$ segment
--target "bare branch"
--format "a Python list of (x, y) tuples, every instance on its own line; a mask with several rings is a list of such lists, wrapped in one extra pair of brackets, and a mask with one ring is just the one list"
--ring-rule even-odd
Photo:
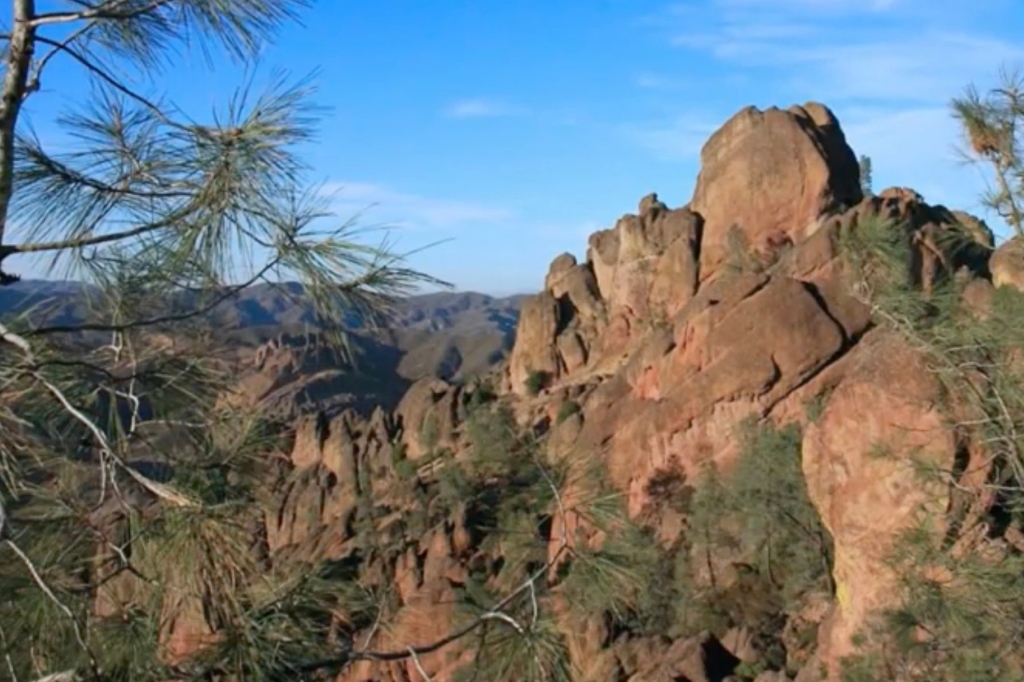
[(80, 682), (82, 679), (77, 670), (71, 669), (44, 676), (33, 681), (34, 682)]
[[(69, 414), (89, 431), (95, 439), (98, 446), (106, 457), (140, 485), (158, 498), (180, 507), (197, 506), (196, 502), (183, 494), (148, 478), (129, 465), (114, 452), (106, 435), (89, 417), (71, 403), (63, 391), (37, 371), (29, 372), (63, 407)], [(34, 359), (30, 345), (23, 337), (10, 331), (0, 323), (0, 338), (22, 350), (31, 363)]]
[(420, 662), (419, 658), (414, 649), (410, 647), (408, 650), (414, 664), (418, 672), (422, 677), (425, 682), (432, 682), (432, 678), (425, 671)]
[[(0, 93), (0, 245), (3, 241), (13, 189), (14, 151), (17, 122), (24, 96), (33, 56), (36, 28), (32, 22), (35, 18), (35, 0), (14, 0), (14, 21), (11, 37), (7, 46), (6, 68)], [(0, 271), (0, 285), (9, 280)]]
[(154, 0), (149, 4), (138, 8), (127, 10), (117, 9), (126, 4), (126, 0), (111, 0), (94, 7), (77, 12), (54, 12), (41, 14), (35, 17), (31, 23), (35, 27), (51, 24), (71, 23), (88, 20), (103, 20), (124, 21), (133, 19), (154, 11), (176, 0)]

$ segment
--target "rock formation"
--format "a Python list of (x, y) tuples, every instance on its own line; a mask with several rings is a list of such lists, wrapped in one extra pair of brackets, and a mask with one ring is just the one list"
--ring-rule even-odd
[[(935, 378), (909, 343), (872, 320), (871, 311), (851, 287), (839, 243), (875, 215), (891, 220), (891, 229), (912, 248), (906, 274), (926, 294), (946, 277), (971, 278), (969, 301), (984, 301), (996, 284), (1024, 288), (1017, 240), (994, 250), (992, 234), (978, 218), (931, 204), (908, 188), (893, 188), (871, 197), (861, 196), (856, 160), (833, 113), (817, 102), (789, 108), (737, 112), (704, 146), (694, 197), (684, 208), (668, 208), (654, 193), (640, 199), (638, 210), (592, 236), (584, 263), (565, 253), (553, 260), (540, 293), (523, 301), (514, 346), (499, 383), (501, 396), (528, 429), (544, 437), (551, 458), (601, 464), (611, 485), (624, 494), (627, 509), (666, 547), (677, 545), (687, 525), (680, 512), (658, 507), (651, 492), (667, 470), (692, 482), (707, 461), (728, 472), (737, 459), (740, 422), (750, 416), (775, 424), (800, 424), (802, 469), (809, 497), (834, 541), (833, 595), (812, 595), (786, 614), (787, 661), (809, 682), (823, 669), (831, 682), (838, 682), (839, 664), (870, 615), (891, 600), (895, 578), (885, 560), (894, 542), (923, 506), (941, 520), (949, 491), (920, 484), (909, 453), (921, 453), (932, 463), (948, 469), (965, 448), (943, 421)], [(367, 523), (379, 547), (363, 569), (397, 590), (398, 610), (391, 629), (362, 633), (379, 650), (429, 644), (455, 627), (454, 595), (471, 573), (501, 562), (501, 549), (484, 545), (468, 500), (439, 520), (423, 511), (419, 483), (437, 475), (439, 450), (461, 457), (470, 405), (487, 391), (482, 384), (457, 385), (430, 377), (412, 385), (392, 413), (313, 415), (302, 420), (274, 497), (265, 510), (267, 549), (270, 555), (340, 560), (358, 554), (356, 523)], [(721, 680), (758, 655), (752, 632), (738, 628), (687, 638), (617, 635), (599, 615), (582, 622), (561, 622), (575, 668), (591, 680)], [(339, 681), (448, 679), (473, 653), (460, 645), (410, 660), (360, 663), (342, 672)], [(748, 594), (739, 557), (715, 557), (739, 594)], [(559, 509), (551, 525), (549, 547), (556, 546), (555, 527), (585, 531), (586, 521)], [(279, 361), (282, 344), (260, 354), (260, 365)], [(787, 681), (782, 671), (765, 671), (758, 682)], [(422, 515), (438, 521), (427, 528), (412, 525)], [(383, 513), (366, 515), (368, 496)], [(889, 459), (875, 456), (879, 447), (897, 454)]]
[[(837, 249), (840, 236), (871, 215), (889, 219), (913, 248), (907, 274), (927, 293), (941, 279), (959, 274), (977, 278), (975, 292), (986, 287), (993, 238), (983, 221), (930, 204), (914, 191), (896, 187), (864, 199), (857, 184), (857, 164), (837, 121), (827, 108), (814, 103), (784, 111), (744, 109), (713, 135), (702, 151), (702, 166), (693, 199), (685, 208), (670, 210), (653, 195), (642, 198), (637, 215), (623, 216), (613, 229), (593, 235), (585, 264), (564, 255), (553, 261), (542, 292), (524, 306), (508, 372), (509, 390), (523, 396), (527, 374), (539, 369), (552, 375), (546, 392), (556, 396), (589, 384), (571, 448), (581, 456), (604, 457), (613, 483), (627, 494), (630, 513), (647, 508), (649, 484), (656, 474), (674, 466), (692, 478), (707, 459), (727, 470), (736, 454), (738, 423), (749, 414), (783, 423), (797, 420), (804, 427), (803, 460), (810, 494), (834, 540), (837, 604), (820, 632), (818, 656), (834, 677), (854, 635), (872, 612), (891, 598), (892, 584), (884, 561), (893, 540), (925, 499), (942, 508), (943, 490), (922, 490), (907, 461), (878, 461), (869, 451), (883, 445), (899, 453), (924, 447), (938, 465), (950, 466), (957, 446), (938, 413), (934, 378), (901, 339), (872, 325), (869, 312), (845, 282)], [(1015, 276), (1008, 244), (990, 260), (994, 283), (1021, 286)], [(824, 411), (812, 423), (804, 405), (827, 395)], [(665, 526), (658, 535), (669, 542), (678, 528)]]

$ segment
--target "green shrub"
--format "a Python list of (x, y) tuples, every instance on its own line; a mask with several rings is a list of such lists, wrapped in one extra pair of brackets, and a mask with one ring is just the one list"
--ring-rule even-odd
[(801, 465), (801, 435), (799, 427), (794, 423), (778, 430), (772, 424), (760, 425), (749, 419), (741, 427), (741, 455), (729, 483), (730, 493), (737, 511), (744, 519), (741, 539), (746, 546), (758, 550), (757, 566), (772, 583), (781, 587), (787, 601), (815, 587), (826, 587), (831, 590), (832, 541), (808, 495)]
[(529, 395), (534, 396), (538, 395), (543, 388), (547, 385), (549, 378), (547, 373), (535, 370), (529, 373), (525, 381), (525, 386)]
[(804, 403), (805, 415), (809, 422), (816, 424), (820, 421), (831, 395), (831, 390), (824, 390), (807, 399)]
[(478, 380), (469, 395), (469, 405), (471, 409), (477, 407), (493, 402), (498, 397), (490, 378), (484, 378)]
[(560, 424), (570, 417), (580, 412), (582, 407), (576, 401), (570, 400), (565, 400), (560, 406), (556, 418), (556, 424)]
[(392, 444), (391, 449), (391, 455), (390, 457), (392, 465), (395, 466), (401, 461), (406, 460), (407, 456), (407, 447), (405, 443), (401, 441), (397, 441)]
[(396, 474), (400, 479), (407, 480), (417, 476), (418, 468), (415, 462), (407, 459), (398, 460), (394, 465), (394, 470)]

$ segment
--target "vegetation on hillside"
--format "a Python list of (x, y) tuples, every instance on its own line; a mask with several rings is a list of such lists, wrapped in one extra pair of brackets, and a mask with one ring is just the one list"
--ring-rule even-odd
[(731, 628), (745, 628), (763, 657), (762, 667), (784, 670), (789, 667), (788, 656), (806, 652), (788, 651), (783, 632), (802, 600), (817, 594), (831, 595), (832, 542), (807, 494), (800, 466), (800, 432), (795, 424), (780, 428), (750, 418), (741, 424), (741, 454), (734, 468), (725, 474), (709, 463), (691, 484), (679, 470), (666, 470), (652, 480), (649, 493), (686, 517), (686, 531), (681, 539), (661, 553), (649, 597), (645, 631), (677, 637), (691, 636), (706, 630), (722, 635)]
[[(901, 226), (870, 220), (846, 237), (844, 253), (853, 270), (857, 289), (879, 323), (899, 334), (922, 354), (941, 384), (949, 427), (981, 448), (946, 471), (932, 464), (920, 464), (920, 475), (946, 486), (953, 500), (945, 519), (927, 519), (899, 540), (891, 560), (903, 594), (860, 636), (861, 652), (846, 661), (845, 679), (854, 682), (894, 679), (925, 682), (971, 680), (998, 682), (1021, 679), (1024, 667), (1020, 652), (1024, 604), (1024, 543), (1020, 542), (1024, 508), (1024, 371), (1019, 354), (1024, 345), (1024, 294), (1007, 286), (994, 289), (988, 310), (968, 306), (963, 297), (964, 280), (946, 276), (928, 296), (912, 286), (908, 274), (911, 244)], [(970, 152), (991, 165), (998, 187), (985, 200), (1020, 235), (1019, 143), (1015, 134), (1024, 111), (1020, 104), (1018, 79), (1007, 75), (1003, 87), (981, 97), (973, 87), (953, 103), (954, 113), (962, 123)], [(969, 238), (953, 230), (945, 247), (953, 249)], [(914, 453), (889, 453), (914, 460)], [(964, 484), (967, 473), (976, 483)]]

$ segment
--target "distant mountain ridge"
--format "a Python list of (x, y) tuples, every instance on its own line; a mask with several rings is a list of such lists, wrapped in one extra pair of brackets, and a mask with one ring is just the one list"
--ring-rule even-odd
[[(435, 292), (410, 296), (397, 302), (386, 326), (390, 329), (415, 329), (433, 331), (458, 328), (466, 330), (514, 332), (519, 306), (526, 295), (496, 297), (476, 292)], [(250, 287), (222, 302), (211, 311), (221, 328), (234, 331), (266, 329), (269, 338), (283, 332), (316, 327), (317, 323), (312, 304), (305, 296), (301, 284), (290, 282), (281, 284), (261, 284)], [(51, 324), (73, 324), (85, 318), (89, 285), (84, 283), (42, 280), (26, 280), (0, 288), (0, 316), (29, 312), (40, 316)], [(354, 314), (349, 318), (347, 326), (354, 330), (366, 328), (364, 321)]]
[[(220, 303), (210, 313), (224, 339), (237, 351), (239, 390), (246, 398), (272, 407), (279, 415), (288, 416), (313, 410), (335, 411), (347, 406), (366, 413), (379, 405), (392, 408), (413, 382), (430, 375), (454, 382), (486, 372), (506, 358), (512, 347), (523, 295), (498, 298), (475, 292), (440, 292), (417, 295), (397, 301), (383, 326), (372, 330), (358, 315), (351, 315), (347, 325), (356, 366), (324, 345), (312, 303), (304, 297), (301, 285), (255, 285)], [(33, 325), (75, 326), (86, 320), (90, 311), (86, 298), (89, 286), (76, 282), (24, 281), (0, 289), (0, 317), (27, 313)]]

